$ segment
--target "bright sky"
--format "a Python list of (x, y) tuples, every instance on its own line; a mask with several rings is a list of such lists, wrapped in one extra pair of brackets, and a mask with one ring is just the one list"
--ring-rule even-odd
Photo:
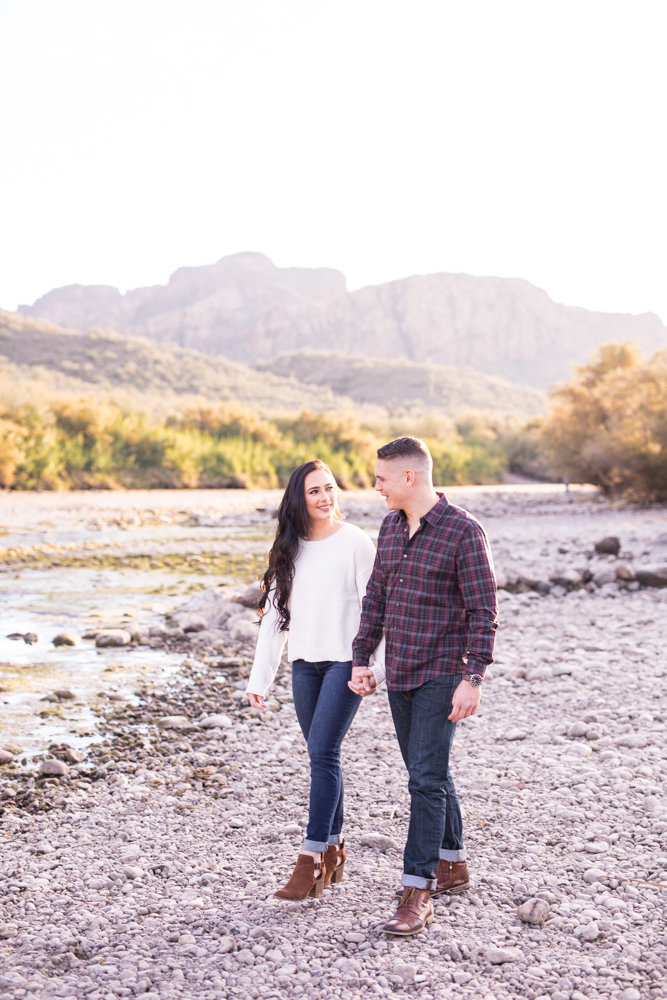
[(526, 278), (566, 304), (619, 312), (656, 312), (667, 323), (667, 144), (665, 140), (665, 96), (667, 92), (663, 0), (0, 0), (0, 308), (12, 309), (64, 284), (111, 284), (123, 289), (166, 282), (177, 267), (212, 263), (225, 255), (248, 250), (264, 252), (279, 266), (330, 266), (343, 271), (351, 289), (414, 274), (441, 271)]

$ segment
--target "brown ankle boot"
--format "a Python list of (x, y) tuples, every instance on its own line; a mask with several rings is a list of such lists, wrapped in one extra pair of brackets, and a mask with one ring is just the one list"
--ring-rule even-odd
[(299, 854), (293, 873), (286, 885), (274, 893), (275, 897), (288, 900), (303, 900), (310, 896), (317, 897), (321, 896), (324, 884), (325, 870), (323, 862), (318, 862), (309, 855)]
[(344, 840), (338, 845), (328, 845), (324, 857), (325, 872), (324, 885), (325, 887), (332, 883), (336, 884), (343, 880), (344, 867), (347, 857)]
[(466, 861), (456, 862), (451, 862), (441, 859), (438, 864), (435, 871), (435, 875), (437, 882), (436, 888), (432, 892), (433, 897), (444, 893), (451, 894), (456, 894), (464, 891), (470, 886), (470, 879)]
[(417, 933), (424, 929), (434, 918), (434, 911), (430, 896), (430, 892), (427, 888), (422, 890), (411, 887), (404, 887), (402, 895), (394, 916), (382, 927), (385, 933), (398, 936), (409, 936)]

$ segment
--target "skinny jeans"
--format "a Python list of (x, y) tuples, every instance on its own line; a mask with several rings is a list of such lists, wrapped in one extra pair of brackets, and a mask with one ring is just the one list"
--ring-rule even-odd
[(292, 665), (292, 687), (294, 704), (299, 724), (307, 743), (310, 765), (310, 777), (309, 818), (303, 850), (323, 852), (329, 844), (338, 844), (342, 830), (344, 815), (344, 782), (340, 759), (341, 745), (362, 700), (346, 686), (351, 678), (351, 661), (326, 661), (314, 662), (295, 660)]

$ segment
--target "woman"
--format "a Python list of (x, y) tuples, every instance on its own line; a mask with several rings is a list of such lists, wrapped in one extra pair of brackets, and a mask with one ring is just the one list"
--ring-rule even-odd
[[(278, 512), (278, 526), (262, 585), (263, 594), (259, 607), (261, 622), (254, 660), (246, 691), (251, 706), (265, 710), (265, 696), (275, 677), (286, 641), (292, 668), (292, 693), (297, 717), (308, 746), (311, 777), (308, 827), (291, 879), (274, 894), (281, 899), (298, 900), (320, 895), (324, 886), (342, 879), (346, 855), (343, 837), (343, 779), (340, 762), (340, 747), (362, 699), (347, 687), (351, 676), (351, 645), (359, 626), (361, 604), (375, 557), (374, 545), (360, 528), (343, 522), (338, 505), (338, 490), (330, 469), (318, 459), (302, 464), (291, 475)], [(376, 652), (373, 669), (379, 683), (385, 676)]]

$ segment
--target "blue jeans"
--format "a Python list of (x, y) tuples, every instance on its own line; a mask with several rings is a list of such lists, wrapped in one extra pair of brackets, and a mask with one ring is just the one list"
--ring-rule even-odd
[(463, 845), (461, 813), (449, 766), (449, 756), (456, 725), (447, 719), (452, 709), (452, 696), (461, 679), (461, 674), (439, 676), (412, 690), (387, 692), (399, 746), (408, 772), (411, 803), (409, 828), (404, 853), (403, 885), (421, 889), (434, 888), (435, 869), (439, 860), (460, 861), (466, 857)]
[(311, 662), (296, 659), (292, 665), (292, 687), (294, 704), (299, 724), (306, 740), (310, 761), (311, 784), (310, 789), (309, 818), (303, 850), (324, 851), (328, 845), (338, 843), (344, 819), (344, 785), (340, 759), (341, 745), (362, 700), (349, 689), (347, 684), (351, 677), (351, 661), (333, 661)]

